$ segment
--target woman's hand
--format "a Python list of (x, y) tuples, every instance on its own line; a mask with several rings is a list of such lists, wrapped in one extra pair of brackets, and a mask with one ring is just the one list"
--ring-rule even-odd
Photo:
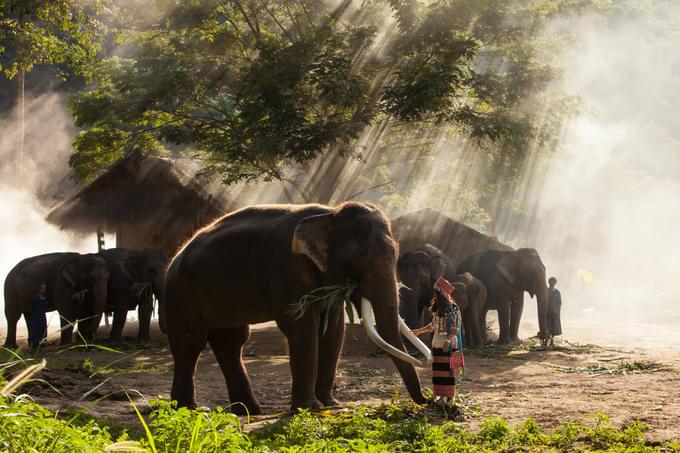
[(415, 329), (412, 330), (412, 333), (417, 336), (418, 336), (424, 333), (429, 333), (433, 332), (433, 329), (432, 324), (428, 324), (428, 325), (421, 328)]

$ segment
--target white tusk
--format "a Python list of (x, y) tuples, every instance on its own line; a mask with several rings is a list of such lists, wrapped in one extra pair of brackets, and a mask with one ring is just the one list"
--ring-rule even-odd
[(401, 332), (407, 340), (413, 344), (425, 357), (428, 362), (432, 362), (432, 355), (431, 351), (426, 344), (421, 341), (409, 328), (401, 317), (399, 317), (399, 327)]
[(421, 361), (398, 349), (385, 341), (378, 333), (375, 326), (375, 320), (371, 303), (367, 298), (361, 298), (361, 306), (362, 320), (368, 336), (377, 346), (393, 356), (403, 361), (415, 366), (423, 366)]

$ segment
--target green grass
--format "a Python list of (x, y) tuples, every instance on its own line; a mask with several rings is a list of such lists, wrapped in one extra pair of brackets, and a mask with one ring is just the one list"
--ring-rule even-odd
[[(152, 412), (144, 418), (131, 399), (129, 403), (137, 416), (137, 423), (127, 426), (111, 419), (95, 418), (83, 411), (68, 410), (52, 413), (33, 401), (28, 395), (0, 396), (0, 452), (92, 452), (115, 451), (160, 452), (367, 452), (558, 452), (566, 451), (601, 452), (680, 452), (680, 444), (672, 441), (649, 442), (645, 437), (650, 427), (640, 422), (632, 421), (620, 426), (614, 424), (602, 413), (583, 421), (568, 421), (546, 432), (532, 418), (513, 426), (500, 417), (483, 419), (478, 429), (470, 430), (457, 423), (429, 419), (435, 412), (434, 408), (399, 400), (396, 392), (391, 403), (375, 407), (354, 406), (316, 412), (303, 411), (292, 417), (266, 417), (267, 426), (243, 425), (242, 420), (220, 407), (212, 411), (176, 409), (167, 401), (151, 401)], [(25, 361), (15, 353), (9, 353), (6, 362), (0, 366), (0, 389), (6, 388), (2, 376), (7, 369), (23, 367), (26, 371), (34, 360)], [(464, 416), (478, 418), (482, 411), (466, 395), (459, 395), (456, 404)], [(76, 366), (90, 374), (103, 372), (116, 363), (101, 365), (87, 359), (81, 359)], [(618, 368), (630, 372), (643, 372), (656, 367), (638, 363), (622, 363)], [(347, 373), (355, 373), (354, 369), (348, 368)]]
[(146, 420), (140, 416), (141, 428), (128, 430), (93, 419), (82, 413), (52, 414), (26, 397), (11, 400), (0, 398), (0, 451), (20, 452), (127, 451), (154, 452), (339, 452), (347, 451), (368, 452), (494, 452), (543, 451), (680, 452), (680, 444), (669, 442), (647, 442), (644, 437), (649, 428), (641, 422), (633, 422), (617, 427), (604, 415), (599, 414), (586, 422), (568, 422), (549, 432), (545, 432), (531, 419), (512, 427), (502, 418), (489, 418), (483, 421), (478, 432), (469, 431), (453, 421), (435, 425), (428, 420), (425, 408), (406, 402), (388, 404), (378, 407), (355, 407), (316, 413), (304, 411), (293, 417), (286, 417), (265, 428), (246, 434), (239, 419), (221, 408), (211, 411), (175, 409), (166, 401), (153, 401), (154, 410)]

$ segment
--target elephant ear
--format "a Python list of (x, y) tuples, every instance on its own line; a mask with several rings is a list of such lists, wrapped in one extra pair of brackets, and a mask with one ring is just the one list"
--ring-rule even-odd
[(291, 247), (292, 253), (304, 255), (308, 257), (316, 266), (321, 272), (325, 273), (328, 268), (328, 259), (329, 243), (332, 232), (332, 214), (323, 214), (307, 217), (300, 221), (294, 230)]
[(514, 286), (516, 282), (515, 273), (515, 257), (511, 254), (506, 254), (503, 258), (499, 260), (496, 266), (501, 275), (506, 279), (509, 284)]
[(72, 260), (65, 264), (61, 271), (62, 275), (69, 284), (70, 286), (75, 288), (79, 273), (78, 264), (77, 260)]

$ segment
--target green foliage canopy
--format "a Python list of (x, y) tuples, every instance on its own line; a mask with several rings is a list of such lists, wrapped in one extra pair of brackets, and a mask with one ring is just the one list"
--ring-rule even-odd
[(78, 126), (84, 129), (77, 138), (71, 164), (82, 179), (90, 178), (121, 156), (131, 144), (150, 151), (191, 150), (227, 183), (258, 179), (280, 179), (287, 165), (304, 163), (332, 149), (346, 155), (361, 132), (369, 125), (386, 118), (405, 123), (451, 124), (477, 140), (508, 144), (514, 150), (537, 138), (536, 118), (522, 108), (527, 98), (543, 89), (560, 74), (553, 66), (539, 63), (532, 35), (538, 24), (567, 8), (579, 8), (593, 1), (465, 0), (437, 0), (426, 4), (410, 0), (343, 2), (330, 9), (326, 3), (307, 0), (196, 0), (188, 2), (154, 0), (148, 8), (160, 12), (150, 21), (134, 25), (124, 21), (115, 34), (119, 46), (110, 57), (101, 61), (92, 88), (77, 95), (70, 103)]
[(100, 49), (105, 27), (97, 18), (106, 11), (108, 1), (104, 0), (0, 0), (0, 71), (8, 78), (13, 78), (20, 72), (30, 72), (35, 65), (66, 65), (80, 74), (91, 75), (91, 64)]

